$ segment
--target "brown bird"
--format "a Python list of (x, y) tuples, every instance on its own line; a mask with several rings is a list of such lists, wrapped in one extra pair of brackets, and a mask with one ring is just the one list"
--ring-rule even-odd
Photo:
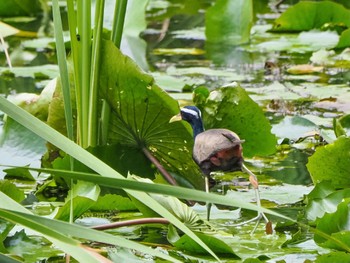
[[(244, 165), (243, 161), (242, 151), (243, 149), (241, 144), (245, 141), (242, 141), (237, 134), (227, 129), (214, 129), (204, 130), (200, 109), (194, 106), (186, 106), (181, 109), (180, 114), (173, 117), (170, 121), (183, 120), (187, 121), (191, 126), (193, 130), (194, 141), (193, 152), (193, 158), (202, 171), (205, 176), (205, 180), (206, 192), (209, 192), (209, 186), (210, 176), (212, 172), (219, 171), (227, 172), (230, 171), (245, 171), (250, 175), (249, 179), (256, 192), (257, 205), (260, 206), (260, 198), (258, 190), (258, 182), (256, 176)], [(248, 221), (252, 221), (263, 217), (267, 221), (268, 221), (263, 213), (259, 213), (257, 217)], [(208, 202), (207, 218), (209, 221), (210, 215), (210, 205)]]

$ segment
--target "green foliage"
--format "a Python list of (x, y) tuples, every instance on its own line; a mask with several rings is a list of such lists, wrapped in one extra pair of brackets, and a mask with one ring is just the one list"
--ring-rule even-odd
[(337, 137), (344, 136), (349, 136), (350, 134), (350, 114), (346, 114), (338, 118), (333, 119), (333, 128), (334, 132)]
[(104, 194), (106, 195), (101, 195), (99, 196), (97, 201), (89, 208), (93, 211), (105, 211), (116, 210), (121, 211), (136, 210), (136, 206), (134, 204), (129, 198), (120, 196), (121, 195), (109, 194)]
[(236, 45), (249, 42), (250, 36), (250, 30), (252, 26), (253, 20), (253, 7), (252, 0), (217, 0), (213, 6), (207, 9), (206, 14), (206, 20), (205, 27), (206, 39), (208, 43), (217, 43), (229, 45)]
[(337, 206), (341, 203), (344, 198), (350, 198), (350, 188), (341, 189), (337, 189), (332, 185), (330, 181), (323, 181), (315, 185), (314, 189), (306, 196), (306, 201), (307, 205), (305, 209), (306, 217), (310, 220), (314, 221), (318, 218), (322, 218), (325, 213), (333, 213), (337, 210)]
[[(317, 220), (316, 223), (317, 224), (316, 229), (324, 233), (331, 235), (334, 239), (325, 238), (321, 236), (316, 233), (314, 237), (315, 241), (322, 246), (339, 250), (343, 250), (348, 251), (350, 250), (349, 243), (350, 245), (350, 228), (349, 224), (350, 218), (350, 209), (349, 211), (350, 203), (350, 199), (348, 198), (343, 200), (338, 206), (337, 209), (334, 213), (326, 214), (320, 219)], [(348, 244), (345, 246), (343, 245)]]
[[(100, 75), (100, 97), (106, 100), (112, 110), (108, 140), (110, 144), (119, 144), (129, 146), (131, 153), (137, 149), (141, 152), (143, 148), (146, 148), (161, 162), (166, 169), (182, 175), (183, 177), (188, 179), (196, 188), (200, 188), (203, 180), (198, 168), (192, 159), (191, 152), (193, 141), (192, 136), (189, 129), (182, 122), (173, 123), (169, 123), (170, 118), (178, 112), (178, 106), (177, 102), (155, 84), (153, 78), (149, 75), (142, 72), (136, 64), (117, 49), (111, 41), (103, 41), (102, 48)], [(141, 160), (136, 162), (142, 164), (142, 155)]]
[(233, 86), (220, 88), (211, 92), (205, 103), (198, 105), (201, 108), (205, 127), (206, 129), (215, 128), (226, 128), (235, 132), (240, 136), (240, 138), (245, 140), (243, 147), (244, 156), (249, 157), (261, 155), (268, 155), (273, 154), (276, 150), (277, 139), (271, 132), (271, 125), (260, 107), (249, 96), (246, 91), (237, 84)]
[[(55, 219), (66, 221), (69, 221), (69, 217), (71, 212), (73, 213), (73, 218), (75, 219), (79, 217), (91, 207), (95, 204), (100, 194), (100, 190), (99, 186), (88, 182), (79, 181), (73, 185), (71, 190), (70, 190), (63, 206), (59, 207), (53, 214)], [(73, 203), (73, 207), (71, 207), (71, 202)]]
[(14, 184), (9, 181), (0, 181), (0, 192), (3, 192), (17, 202), (21, 202), (25, 199), (25, 195), (23, 191), (17, 188), (15, 184)]
[(310, 157), (307, 166), (315, 185), (323, 181), (330, 181), (332, 186), (339, 188), (343, 188), (350, 187), (350, 181), (349, 177), (350, 169), (350, 138), (344, 137), (339, 137), (334, 143), (321, 147), (317, 148), (316, 152)]
[(280, 17), (275, 20), (274, 25), (272, 31), (277, 32), (297, 32), (309, 30), (317, 28), (317, 29), (321, 29), (324, 25), (328, 23), (337, 24), (344, 24), (348, 27), (350, 27), (350, 23), (349, 19), (350, 14), (350, 10), (348, 10), (341, 5), (330, 1), (322, 1), (318, 2), (308, 1), (303, 1), (287, 9)]
[[(234, 252), (231, 246), (230, 246), (220, 239), (200, 232), (196, 232), (196, 235), (213, 250), (216, 254), (227, 257), (228, 258), (232, 258), (239, 259), (239, 258)], [(205, 251), (200, 247), (190, 238), (186, 235), (184, 235), (180, 237), (175, 241), (173, 241), (173, 244), (176, 248), (196, 254), (205, 254)]]
[(5, 0), (0, 2), (0, 16), (3, 17), (24, 16), (30, 16), (38, 14), (41, 10), (41, 7), (40, 0), (20, 0), (22, 1), (14, 0)]
[(335, 262), (350, 263), (350, 257), (349, 253), (338, 251), (336, 252), (332, 252), (318, 256), (316, 260), (315, 259), (315, 263), (324, 263)]
[[(71, 224), (61, 221), (49, 219), (39, 216), (33, 215), (27, 210), (0, 192), (0, 216), (5, 219), (22, 225), (39, 233), (56, 245), (67, 252), (76, 259), (82, 262), (101, 262), (101, 256), (94, 252), (90, 251), (75, 238), (89, 239), (124, 247), (136, 249), (145, 253), (156, 255), (161, 258), (174, 261), (174, 259), (164, 254), (160, 253), (140, 244), (128, 240), (123, 238), (98, 231), (77, 225)], [(11, 210), (7, 210), (5, 206), (13, 208)]]
[(295, 5), (290, 7), (278, 18), (274, 22), (271, 32), (295, 32), (306, 31), (314, 29), (318, 29), (326, 31), (328, 30), (335, 31), (341, 36), (335, 48), (343, 48), (350, 45), (350, 35), (349, 31), (350, 23), (349, 19), (350, 11), (340, 4), (329, 1), (322, 1), (318, 2), (310, 1), (302, 1)]

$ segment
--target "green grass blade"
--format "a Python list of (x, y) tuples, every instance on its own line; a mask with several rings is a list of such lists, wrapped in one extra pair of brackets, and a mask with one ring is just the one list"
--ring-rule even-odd
[(78, 32), (80, 36), (81, 47), (79, 50), (79, 59), (81, 71), (81, 81), (80, 85), (81, 91), (80, 90), (81, 98), (81, 116), (81, 127), (79, 127), (81, 137), (80, 140), (80, 145), (85, 148), (88, 147), (88, 126), (89, 104), (90, 84), (91, 62), (91, 4), (91, 0), (77, 0), (77, 10)]
[[(78, 41), (77, 24), (77, 14), (74, 7), (75, 5), (75, 0), (67, 0), (68, 21), (69, 27), (70, 36), (71, 44), (71, 56), (73, 60), (73, 65), (72, 69), (74, 73), (74, 82), (76, 99), (77, 119), (77, 127), (82, 127), (82, 106), (81, 83), (81, 77), (80, 56), (81, 43)], [(77, 138), (82, 138), (82, 129), (77, 129)]]
[(95, 22), (92, 47), (91, 68), (91, 80), (90, 89), (89, 104), (88, 139), (88, 146), (96, 146), (97, 142), (98, 130), (97, 116), (98, 108), (98, 92), (99, 72), (100, 56), (102, 36), (103, 24), (104, 0), (97, 0), (96, 3)]
[(228, 206), (232, 206), (262, 212), (280, 217), (292, 221), (292, 219), (271, 210), (259, 207), (254, 204), (240, 200), (236, 200), (220, 195), (192, 189), (177, 186), (173, 186), (161, 184), (153, 184), (126, 179), (125, 178), (121, 179), (107, 176), (109, 175), (102, 176), (95, 174), (80, 172), (51, 169), (37, 168), (25, 167), (30, 170), (40, 172), (51, 174), (69, 179), (79, 180), (91, 182), (103, 186), (119, 189), (128, 189), (143, 192), (167, 195), (173, 196), (182, 199), (193, 200), (203, 202), (209, 201), (209, 202)]
[[(61, 248), (62, 250), (78, 259), (71, 251), (72, 250), (76, 253), (86, 253), (85, 249), (81, 250), (81, 243), (70, 237), (81, 238), (101, 242), (132, 249), (135, 249), (141, 252), (175, 262), (176, 259), (133, 241), (124, 238), (81, 226), (72, 224), (65, 222), (46, 218), (32, 214), (27, 210), (7, 196), (4, 193), (0, 192), (0, 217), (4, 218), (7, 220), (20, 224), (37, 232), (40, 233), (53, 243)], [(79, 261), (82, 262), (90, 262), (88, 261)], [(8, 210), (10, 206), (12, 210)]]
[(68, 70), (66, 60), (67, 62), (66, 56), (65, 45), (63, 36), (63, 32), (60, 12), (58, 0), (52, 0), (52, 6), (54, 25), (55, 30), (54, 31), (56, 43), (57, 57), (59, 68), (60, 74), (60, 78), (64, 102), (65, 118), (66, 119), (67, 133), (69, 139), (74, 140), (74, 125), (72, 113), (72, 107), (71, 103), (70, 90)]
[(120, 48), (121, 41), (122, 37), (124, 24), (126, 12), (127, 4), (128, 0), (117, 0), (115, 8), (114, 18), (112, 32), (112, 39), (111, 39), (118, 48)]

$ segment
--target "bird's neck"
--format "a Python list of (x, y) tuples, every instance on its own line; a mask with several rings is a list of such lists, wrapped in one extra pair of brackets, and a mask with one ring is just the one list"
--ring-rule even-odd
[(196, 136), (204, 131), (204, 128), (203, 123), (201, 119), (197, 119), (192, 123), (191, 124), (193, 131), (193, 136), (195, 140)]

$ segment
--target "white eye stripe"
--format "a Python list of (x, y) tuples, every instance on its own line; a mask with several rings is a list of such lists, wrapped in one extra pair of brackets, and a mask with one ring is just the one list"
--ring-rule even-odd
[(196, 118), (201, 117), (201, 113), (200, 111), (198, 112), (194, 110), (186, 108), (182, 108), (181, 111), (184, 112), (185, 112), (192, 115), (196, 117)]

